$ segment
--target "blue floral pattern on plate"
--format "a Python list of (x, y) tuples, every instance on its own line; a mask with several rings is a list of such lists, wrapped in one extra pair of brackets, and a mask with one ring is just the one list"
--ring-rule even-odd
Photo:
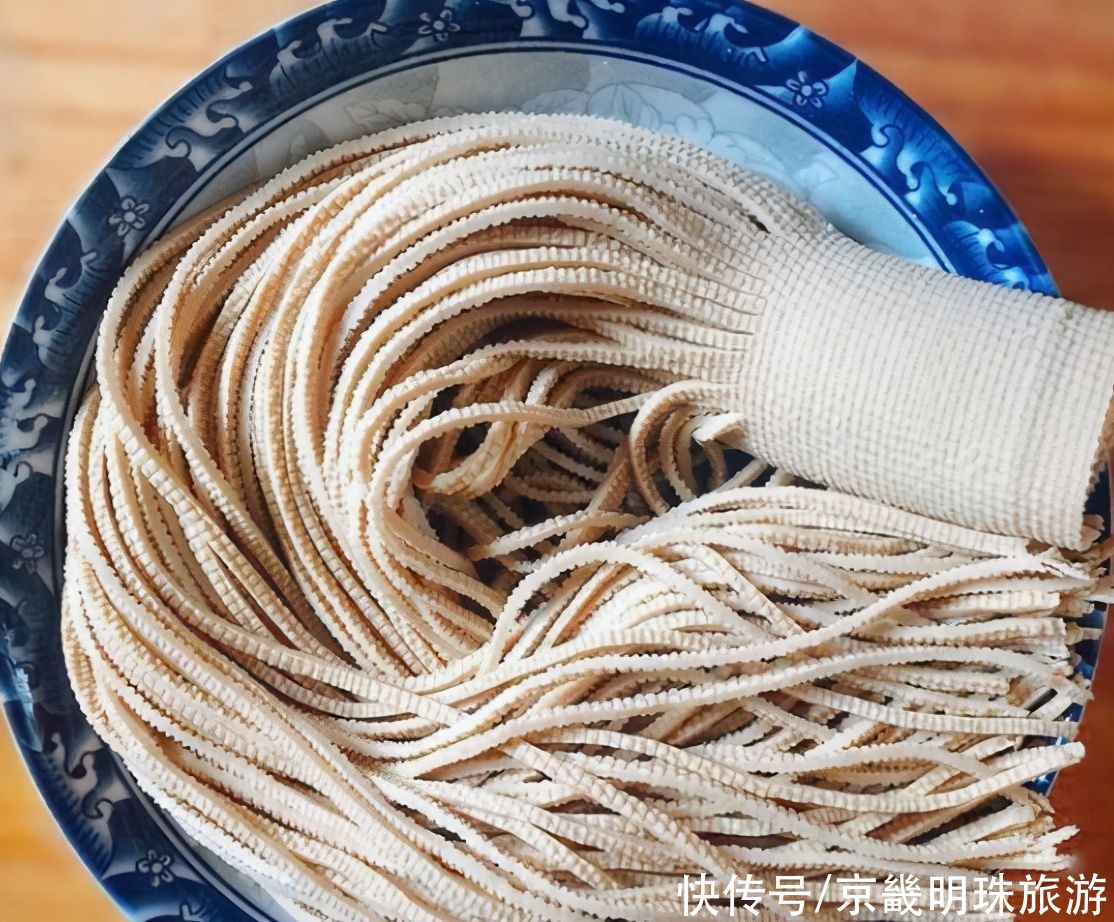
[[(1054, 294), (1054, 284), (1021, 224), (981, 171), (939, 126), (886, 81), (847, 53), (793, 22), (748, 3), (695, 0), (338, 0), (290, 20), (246, 43), (209, 68), (163, 105), (123, 144), (69, 212), (34, 274), (9, 334), (0, 365), (0, 689), (14, 734), (44, 797), (80, 856), (130, 917), (144, 922), (283, 919), (264, 892), (191, 843), (155, 808), (86, 723), (69, 688), (60, 647), (58, 602), (62, 576), (61, 456), (76, 397), (82, 392), (97, 321), (123, 268), (137, 251), (181, 215), (335, 140), (419, 118), (488, 106), (543, 112), (593, 112), (684, 135), (791, 188), (860, 240), (977, 278)], [(1098, 644), (1080, 645), (1081, 670), (1092, 670)], [(1092, 501), (1105, 505), (1105, 477)]]

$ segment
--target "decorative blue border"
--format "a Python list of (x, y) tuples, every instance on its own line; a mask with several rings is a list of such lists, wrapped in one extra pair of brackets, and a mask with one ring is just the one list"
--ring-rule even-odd
[[(747, 3), (692, 0), (341, 0), (311, 10), (245, 43), (199, 75), (161, 107), (123, 144), (74, 205), (35, 271), (7, 339), (0, 365), (0, 688), (12, 729), (45, 800), (85, 863), (132, 920), (246, 922), (267, 917), (235, 894), (178, 831), (161, 819), (81, 716), (66, 677), (58, 631), (62, 551), (60, 483), (61, 448), (100, 315), (126, 263), (223, 161), (313, 99), (403, 64), (487, 50), (562, 47), (627, 56), (653, 56), (667, 66), (698, 70), (807, 128), (891, 197), (946, 264), (964, 275), (1055, 294), (1053, 281), (1022, 225), (986, 177), (939, 125), (880, 76), (838, 47), (781, 16)], [(1089, 673), (1097, 656), (1097, 643), (1081, 646), (1082, 669)]]

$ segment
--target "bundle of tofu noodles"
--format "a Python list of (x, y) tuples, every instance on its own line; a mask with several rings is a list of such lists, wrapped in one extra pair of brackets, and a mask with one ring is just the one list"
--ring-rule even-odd
[[(1062, 301), (951, 277), (864, 250), (767, 182), (681, 140), (590, 117), (484, 115), (423, 122), (344, 144), (313, 156), (235, 202), (167, 235), (129, 268), (103, 318), (92, 386), (73, 425), (66, 470), (68, 540), (63, 629), (70, 678), (87, 717), (154, 801), (197, 841), (262, 884), (294, 919), (495, 920), (678, 919), (682, 876), (802, 875), (824, 919), (840, 914), (819, 884), (826, 873), (969, 875), (1064, 866), (1048, 802), (1025, 784), (1082, 757), (1066, 712), (1089, 696), (1071, 647), (1095, 633), (1078, 622), (1107, 593), (1098, 521), (1083, 514), (1114, 385), (1114, 317)], [(762, 918), (788, 914), (767, 895)]]

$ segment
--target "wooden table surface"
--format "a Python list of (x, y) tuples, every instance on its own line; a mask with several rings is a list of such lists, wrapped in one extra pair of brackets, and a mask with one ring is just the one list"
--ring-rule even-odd
[[(1114, 0), (767, 0), (767, 5), (789, 14), (856, 53), (907, 91), (957, 137), (990, 174), (1025, 221), (1066, 295), (1083, 302), (1114, 309)], [(5, 327), (30, 270), (65, 209), (128, 129), (192, 74), (236, 43), (306, 5), (288, 0), (0, 0), (0, 326)], [(0, 921), (107, 922), (121, 918), (66, 845), (29, 781), (7, 732), (0, 731)], [(1089, 751), (1086, 762), (1064, 773), (1052, 797), (1063, 819), (1083, 828), (1072, 847), (1080, 869), (1114, 877), (1114, 797), (1107, 774), (1114, 761), (1114, 663), (1105, 664), (1081, 735)]]

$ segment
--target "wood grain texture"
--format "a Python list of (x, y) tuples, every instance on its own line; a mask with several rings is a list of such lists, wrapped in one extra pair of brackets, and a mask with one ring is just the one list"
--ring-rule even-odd
[[(1114, 306), (1114, 0), (854, 0), (766, 0), (768, 5), (800, 20), (854, 52), (908, 92), (958, 138), (994, 179), (1026, 223), (1066, 295), (1097, 306)], [(64, 211), (129, 129), (186, 79), (237, 42), (305, 6), (289, 0), (0, 0), (0, 325), (5, 327), (27, 276)], [(35, 792), (6, 731), (0, 730), (0, 921), (113, 922), (121, 918), (69, 850)], [(1114, 663), (1104, 664), (1081, 736), (1090, 751), (1085, 763), (1063, 774), (1052, 797), (1063, 819), (1083, 828), (1073, 845), (1078, 869), (1114, 877), (1114, 798), (1108, 777), (1114, 761)]]

